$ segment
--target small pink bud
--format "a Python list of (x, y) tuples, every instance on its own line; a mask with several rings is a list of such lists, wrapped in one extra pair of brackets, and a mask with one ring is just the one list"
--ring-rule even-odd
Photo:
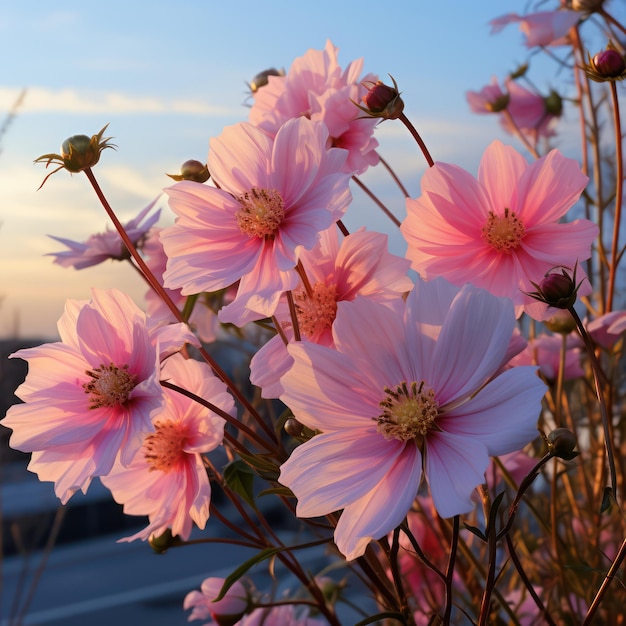
[(370, 81), (362, 83), (368, 88), (368, 92), (363, 96), (362, 101), (365, 105), (359, 107), (371, 117), (379, 117), (385, 119), (398, 119), (401, 115), (404, 108), (404, 103), (397, 88), (397, 84), (392, 76), (393, 87), (387, 85), (380, 81), (374, 83)]
[(572, 278), (563, 271), (562, 273), (551, 273), (545, 276), (538, 287), (546, 303), (553, 307), (562, 309), (569, 308), (576, 300), (576, 286)]
[(598, 74), (607, 78), (618, 78), (626, 69), (626, 62), (623, 56), (616, 50), (609, 48), (597, 54), (593, 57), (593, 64)]

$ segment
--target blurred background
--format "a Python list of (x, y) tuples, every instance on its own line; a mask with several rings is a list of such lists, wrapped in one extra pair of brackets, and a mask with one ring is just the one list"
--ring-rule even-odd
[[(176, 173), (186, 159), (206, 160), (209, 139), (224, 127), (247, 119), (248, 82), (259, 72), (271, 67), (286, 69), (310, 48), (323, 49), (328, 38), (338, 47), (341, 67), (362, 56), (364, 74), (371, 72), (389, 83), (388, 73), (396, 79), (406, 104), (405, 112), (422, 136), (435, 160), (453, 162), (475, 173), (484, 148), (497, 137), (521, 149), (519, 143), (502, 132), (494, 116), (471, 114), (465, 98), (467, 90), (481, 90), (495, 75), (500, 81), (530, 58), (530, 77), (540, 93), (556, 86), (563, 97), (574, 94), (573, 86), (561, 82), (558, 65), (544, 53), (529, 55), (516, 24), (493, 36), (487, 22), (503, 14), (555, 9), (558, 1), (532, 4), (524, 0), (483, 0), (479, 2), (400, 0), (392, 3), (319, 0), (308, 4), (286, 0), (219, 2), (213, 0), (91, 3), (59, 0), (53, 3), (28, 2), (0, 4), (0, 374), (0, 418), (16, 399), (12, 393), (27, 373), (24, 362), (5, 358), (18, 348), (56, 340), (56, 325), (66, 299), (89, 299), (91, 287), (119, 287), (142, 304), (145, 286), (126, 264), (110, 262), (81, 271), (60, 268), (47, 254), (64, 248), (47, 235), (82, 241), (108, 227), (106, 217), (85, 177), (60, 171), (38, 190), (48, 170), (32, 161), (44, 153), (58, 152), (62, 141), (73, 134), (96, 134), (105, 124), (119, 149), (105, 151), (94, 173), (122, 222), (132, 218), (172, 182), (164, 173)], [(141, 623), (185, 624), (181, 598), (211, 572), (238, 562), (239, 554), (195, 552), (155, 564), (146, 544), (114, 544), (138, 519), (124, 518), (98, 482), (85, 497), (74, 497), (68, 510), (59, 514), (51, 483), (42, 484), (24, 469), (28, 458), (6, 447), (6, 430), (0, 428), (0, 494), (3, 527), (0, 626), (18, 624)], [(399, 122), (385, 122), (376, 131), (380, 152), (416, 197), (425, 163), (414, 141)], [(358, 189), (353, 189), (354, 199), (345, 222), (352, 229), (362, 225), (389, 233), (392, 252), (404, 254), (404, 245), (396, 229)], [(398, 216), (404, 216), (404, 199), (381, 167), (362, 177)], [(567, 153), (578, 142), (576, 113), (568, 102), (553, 145)], [(58, 529), (57, 548), (45, 569), (40, 564), (46, 553), (39, 551)], [(624, 0), (612, 0), (606, 8), (623, 19), (626, 11)], [(163, 201), (162, 226), (173, 221)]]

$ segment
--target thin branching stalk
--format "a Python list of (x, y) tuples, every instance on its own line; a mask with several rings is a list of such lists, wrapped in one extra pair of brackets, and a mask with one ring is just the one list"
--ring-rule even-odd
[(423, 155), (427, 162), (429, 167), (431, 167), (434, 165), (434, 161), (425, 143), (418, 132), (410, 121), (403, 112), (401, 113), (398, 119), (400, 119), (405, 126), (409, 131), (417, 143), (421, 150)]
[(395, 217), (395, 216), (377, 196), (356, 176), (352, 176), (352, 179), (366, 194), (385, 214), (394, 224), (395, 226), (400, 227), (401, 223), (399, 219)]

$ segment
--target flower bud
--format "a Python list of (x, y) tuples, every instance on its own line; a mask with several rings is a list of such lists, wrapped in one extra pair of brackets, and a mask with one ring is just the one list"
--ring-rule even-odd
[(148, 543), (155, 553), (159, 554), (163, 554), (170, 548), (181, 544), (181, 539), (177, 536), (172, 536), (171, 529), (167, 529), (159, 536), (154, 535), (150, 536)]
[(611, 78), (619, 77), (626, 69), (626, 62), (623, 56), (613, 49), (608, 49), (596, 54), (593, 58), (593, 63), (597, 72), (602, 75)]
[(558, 310), (549, 318), (543, 321), (543, 324), (552, 332), (564, 335), (568, 335), (576, 329), (576, 323), (569, 311), (562, 309), (563, 310)]
[(604, 0), (570, 0), (569, 4), (569, 8), (575, 11), (585, 13), (591, 13), (601, 10), (603, 5)]
[(576, 300), (576, 287), (571, 277), (563, 271), (560, 273), (548, 273), (540, 283), (539, 289), (547, 304), (556, 308), (563, 309), (569, 308)]
[(183, 163), (180, 170), (180, 174), (166, 174), (175, 181), (187, 180), (200, 183), (206, 182), (210, 177), (210, 173), (206, 165), (197, 160), (188, 160)]
[(302, 424), (292, 417), (290, 417), (285, 421), (284, 425), (284, 429), (286, 433), (293, 437), (300, 437), (302, 434)]
[(576, 285), (576, 266), (571, 277), (562, 267), (561, 273), (552, 272), (548, 272), (539, 284), (532, 282), (537, 291), (533, 292), (526, 292), (526, 294), (552, 307), (560, 309), (568, 309), (573, 306), (577, 298), (577, 292), (582, 282)]
[(575, 436), (573, 432), (566, 428), (556, 428), (547, 435), (546, 442), (553, 455), (564, 460), (571, 460), (580, 454), (574, 450), (577, 444)]
[(544, 105), (546, 114), (557, 117), (561, 116), (563, 109), (563, 102), (561, 96), (555, 90), (551, 90), (548, 96), (544, 98)]
[(486, 104), (486, 107), (489, 112), (496, 113), (502, 112), (504, 110), (508, 107), (510, 100), (510, 94), (506, 93), (499, 96), (494, 100)]
[(597, 82), (623, 80), (626, 76), (626, 57), (618, 51), (616, 47), (610, 41), (606, 49), (598, 53), (592, 57), (588, 54), (588, 63), (582, 66), (588, 77)]
[(111, 137), (102, 137), (108, 125), (108, 124), (103, 127), (99, 133), (90, 137), (83, 135), (74, 135), (65, 140), (62, 144), (60, 154), (54, 153), (43, 155), (35, 159), (35, 163), (45, 162), (46, 168), (53, 163), (60, 166), (46, 176), (40, 187), (40, 189), (50, 176), (61, 169), (65, 169), (71, 173), (77, 173), (91, 168), (99, 162), (100, 155), (103, 150), (109, 148), (115, 148), (114, 144), (109, 143)]
[(253, 94), (257, 92), (260, 88), (267, 85), (269, 81), (269, 76), (284, 76), (286, 72), (282, 69), (278, 70), (274, 68), (269, 68), (257, 74), (248, 85), (249, 89)]
[(371, 117), (379, 117), (385, 119), (398, 119), (401, 115), (404, 108), (404, 103), (397, 88), (397, 83), (391, 76), (393, 83), (393, 88), (380, 81), (375, 82), (367, 81), (362, 84), (368, 88), (368, 92), (363, 96), (362, 101), (365, 106), (358, 106)]

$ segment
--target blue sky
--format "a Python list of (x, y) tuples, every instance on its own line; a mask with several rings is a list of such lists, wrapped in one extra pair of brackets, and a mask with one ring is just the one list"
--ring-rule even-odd
[[(464, 95), (468, 89), (480, 89), (494, 75), (502, 78), (528, 57), (516, 25), (490, 36), (488, 20), (509, 12), (527, 13), (530, 5), (526, 1), (406, 0), (392, 3), (325, 0), (309, 3), (281, 0), (262, 3), (254, 1), (110, 2), (5, 3), (0, 10), (0, 115), (3, 120), (22, 88), (27, 88), (26, 99), (0, 145), (0, 337), (14, 334), (52, 337), (66, 298), (88, 299), (90, 287), (121, 287), (141, 303), (144, 286), (123, 264), (108, 264), (78, 272), (54, 266), (46, 253), (61, 249), (47, 234), (81, 240), (107, 227), (106, 218), (84, 176), (59, 172), (40, 191), (36, 191), (46, 172), (31, 162), (40, 154), (58, 151), (61, 141), (72, 134), (95, 134), (106, 122), (119, 150), (105, 152), (95, 174), (122, 220), (131, 218), (170, 183), (163, 173), (174, 172), (188, 158), (206, 159), (209, 137), (219, 134), (224, 126), (246, 120), (246, 82), (265, 67), (285, 67), (310, 48), (322, 49), (329, 38), (340, 50), (340, 62), (344, 67), (355, 58), (364, 57), (364, 72), (395, 76), (406, 103), (406, 111), (426, 141), (435, 159), (454, 162), (475, 173), (482, 150), (495, 138), (504, 138), (494, 118), (470, 114)], [(412, 194), (417, 195), (423, 163), (412, 140), (399, 124), (385, 123), (377, 130), (381, 154), (401, 173)], [(362, 224), (389, 232), (394, 252), (404, 253), (399, 236), (356, 191), (354, 203), (362, 206)], [(401, 216), (404, 202), (381, 172), (372, 172), (367, 179)], [(531, 65), (537, 86), (546, 92), (554, 78), (554, 66), (537, 57)], [(542, 9), (556, 8), (556, 0), (542, 3)]]

